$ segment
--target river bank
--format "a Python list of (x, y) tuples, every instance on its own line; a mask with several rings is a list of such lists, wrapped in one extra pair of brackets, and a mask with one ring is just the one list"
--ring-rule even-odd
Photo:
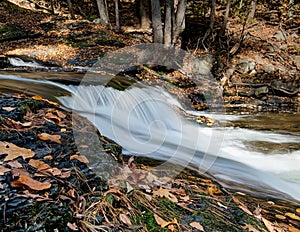
[[(299, 61), (299, 33), (293, 29), (285, 31), (276, 24), (267, 22), (259, 18), (244, 30), (247, 35), (242, 44), (236, 43), (238, 51), (227, 54), (218, 55), (217, 47), (211, 47), (211, 51), (195, 50), (194, 54), (207, 62), (206, 68), (210, 69), (215, 79), (223, 88), (223, 97), (224, 105), (227, 111), (249, 111), (253, 112), (270, 111), (276, 112), (280, 111), (291, 112), (299, 111), (300, 66)], [(50, 70), (57, 71), (78, 71), (83, 72), (87, 69), (82, 70), (78, 67), (90, 67), (106, 54), (124, 47), (138, 44), (151, 42), (151, 37), (145, 32), (130, 30), (124, 25), (122, 33), (116, 33), (108, 28), (80, 17), (76, 20), (69, 20), (67, 15), (62, 16), (58, 15), (53, 16), (44, 12), (25, 9), (11, 3), (5, 2), (0, 5), (2, 14), (0, 32), (1, 43), (0, 48), (0, 68), (7, 70), (36, 71), (35, 67), (22, 67), (22, 61), (17, 68), (9, 62), (9, 57), (14, 57), (26, 60), (33, 60), (48, 67), (44, 71)], [(195, 100), (194, 109), (199, 110), (203, 109), (201, 97), (204, 93), (201, 89), (197, 91), (191, 90), (184, 80), (181, 75), (171, 74), (174, 82), (183, 86), (185, 92)], [(240, 30), (241, 24), (235, 21), (230, 21), (233, 29)], [(150, 78), (139, 76), (140, 81)]]
[[(138, 158), (122, 156), (120, 147), (112, 141), (102, 136), (98, 137), (103, 141), (102, 153), (97, 156), (100, 161), (106, 160), (105, 164), (98, 166), (97, 172), (90, 166), (87, 154), (92, 153), (88, 145), (89, 141), (85, 140), (81, 141), (81, 150), (86, 149), (86, 154), (82, 154), (78, 151), (72, 130), (76, 127), (71, 120), (71, 114), (55, 103), (44, 100), (37, 96), (29, 97), (22, 95), (1, 94), (0, 99), (1, 123), (1, 167), (1, 179), (0, 192), (1, 218), (0, 223), (2, 231), (46, 231), (57, 228), (61, 231), (95, 231), (99, 230), (114, 231), (118, 230), (161, 231), (298, 231), (300, 218), (299, 205), (295, 203), (279, 201), (275, 199), (259, 199), (241, 192), (234, 192), (226, 190), (213, 180), (207, 177), (185, 170), (174, 179), (170, 179), (167, 174), (157, 173), (150, 167), (158, 162)], [(97, 130), (88, 122), (80, 117), (81, 127), (86, 129), (83, 133)], [(104, 173), (113, 170), (114, 176), (107, 181), (99, 176), (99, 169)], [(119, 165), (113, 162), (111, 167), (107, 163), (108, 157), (117, 157)]]

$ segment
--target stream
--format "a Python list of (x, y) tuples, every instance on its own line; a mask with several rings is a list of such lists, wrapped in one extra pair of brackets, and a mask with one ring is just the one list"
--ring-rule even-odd
[(62, 106), (75, 112), (91, 121), (103, 135), (113, 140), (122, 146), (124, 153), (151, 158), (169, 163), (174, 163), (208, 175), (216, 179), (224, 186), (239, 191), (244, 191), (262, 197), (300, 201), (300, 113), (275, 113), (241, 114), (186, 111), (192, 115), (205, 115), (219, 121), (221, 125), (213, 127), (201, 127), (196, 122), (188, 120), (175, 110), (174, 106), (186, 110), (177, 99), (158, 86), (146, 86), (140, 83), (133, 85), (129, 84), (124, 88), (116, 88), (112, 86), (79, 84), (84, 74), (35, 72), (31, 73), (0, 71), (0, 93), (25, 93), (29, 95), (39, 95), (50, 100), (58, 101)]

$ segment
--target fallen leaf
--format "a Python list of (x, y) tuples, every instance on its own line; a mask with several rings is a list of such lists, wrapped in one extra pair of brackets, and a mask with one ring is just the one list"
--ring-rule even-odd
[(269, 232), (276, 232), (276, 230), (271, 222), (266, 219), (262, 217), (262, 220)]
[(68, 228), (74, 231), (78, 231), (78, 228), (75, 222), (73, 223), (68, 222), (67, 224)]
[(52, 113), (50, 112), (49, 112), (44, 116), (47, 117), (49, 120), (50, 118), (53, 122), (58, 123), (61, 121), (61, 118), (60, 118)]
[(16, 168), (18, 169), (13, 169), (11, 170), (12, 176), (13, 178), (21, 176), (30, 176), (30, 173), (24, 168)]
[(238, 205), (240, 209), (241, 209), (248, 214), (252, 216), (253, 214), (244, 203), (240, 201), (237, 197), (233, 196), (232, 197), (233, 201)]
[(21, 156), (24, 158), (22, 159), (31, 158), (36, 154), (31, 150), (26, 148), (23, 148), (19, 147), (12, 143), (0, 141), (0, 154), (7, 154), (7, 155), (4, 160), (4, 162), (13, 160)]
[(40, 100), (44, 100), (43, 99), (41, 96), (37, 95), (33, 96), (32, 95), (32, 99), (40, 101)]
[(288, 230), (289, 228), (289, 232), (300, 232), (300, 230), (292, 226), (289, 226)]
[(286, 213), (285, 212), (285, 216), (286, 216), (292, 219), (296, 220), (300, 220), (300, 217), (293, 213), (288, 213), (290, 212)]
[(54, 112), (58, 115), (57, 116), (63, 119), (66, 118), (66, 114), (65, 114), (62, 112), (58, 110), (57, 110)]
[(129, 227), (133, 225), (132, 224), (128, 216), (124, 214), (120, 214), (119, 217), (120, 221), (121, 221)]
[(198, 222), (192, 222), (191, 221), (190, 226), (201, 231), (205, 231), (202, 225)]
[(60, 176), (62, 173), (60, 169), (53, 167), (55, 168), (50, 168), (45, 170), (44, 172), (51, 174), (53, 176)]
[(210, 195), (218, 195), (222, 193), (216, 185), (212, 184), (207, 188), (207, 189)]
[(297, 208), (296, 211), (298, 213), (300, 213), (300, 208)]
[(0, 176), (4, 175), (5, 173), (11, 171), (11, 169), (9, 168), (7, 168), (1, 165), (0, 168)]
[(26, 176), (20, 176), (18, 180), (12, 182), (11, 185), (13, 187), (26, 187), (30, 189), (38, 191), (48, 189), (51, 187), (51, 183), (49, 182), (40, 182), (31, 178), (32, 177)]
[(33, 125), (33, 123), (31, 122), (25, 122), (23, 123), (19, 123), (24, 127), (29, 127)]
[(89, 163), (89, 160), (85, 157), (87, 156), (81, 155), (72, 155), (70, 158), (70, 160), (72, 160), (76, 159), (81, 162), (83, 163), (87, 163), (85, 164)]
[(4, 189), (4, 187), (0, 182), (0, 189)]
[(251, 232), (261, 232), (259, 230), (255, 229), (252, 225), (248, 224), (247, 224), (241, 228), (245, 229), (244, 230)]
[(17, 194), (18, 197), (21, 197), (35, 199), (37, 201), (42, 202), (40, 201), (44, 201), (53, 200), (51, 199), (46, 196), (47, 197), (43, 196), (39, 195), (40, 194), (35, 194), (31, 193), (27, 190), (26, 190), (22, 193), (24, 194)]
[(61, 144), (61, 140), (60, 142), (61, 136), (59, 135), (51, 135), (47, 133), (40, 133), (42, 134), (38, 134), (38, 138), (41, 140), (46, 141), (51, 140), (49, 141), (55, 142)]
[(176, 203), (178, 202), (177, 198), (171, 193), (170, 193), (168, 189), (165, 189), (161, 188), (153, 192), (154, 197), (158, 196), (159, 197), (168, 199), (173, 202)]
[(161, 226), (161, 225), (166, 223), (167, 222), (156, 214), (154, 214), (154, 218), (155, 218), (157, 224)]
[(16, 109), (16, 107), (2, 107), (3, 110), (10, 112)]
[(50, 166), (44, 162), (39, 160), (33, 159), (32, 158), (29, 162), (29, 165), (35, 168), (39, 171), (43, 171), (44, 170), (49, 169), (52, 167)]
[(281, 220), (285, 220), (287, 218), (285, 216), (278, 214), (276, 214), (275, 217)]

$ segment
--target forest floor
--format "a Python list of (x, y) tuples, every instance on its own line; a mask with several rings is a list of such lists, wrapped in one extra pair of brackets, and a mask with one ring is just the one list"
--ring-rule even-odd
[[(48, 231), (56, 228), (63, 231), (211, 231), (300, 231), (300, 210), (297, 204), (270, 199), (259, 199), (244, 193), (228, 191), (206, 176), (201, 176), (186, 170), (172, 180), (163, 175), (153, 172), (147, 160), (121, 156), (121, 147), (101, 135), (104, 153), (117, 158), (119, 165), (113, 167), (114, 178), (104, 182), (89, 166), (90, 155), (83, 156), (78, 150), (72, 135), (74, 128), (70, 113), (60, 108), (57, 104), (35, 97), (1, 94), (0, 99), (0, 131), (1, 135), (0, 150), (1, 163), (0, 170), (0, 227), (2, 231)], [(225, 106), (230, 110), (242, 109), (258, 111), (299, 111), (299, 61), (299, 31), (291, 30), (285, 31), (277, 25), (254, 21), (248, 28), (246, 38), (229, 60), (224, 61), (225, 55), (219, 57), (215, 55), (211, 61), (212, 71), (215, 77), (223, 86)], [(55, 16), (38, 11), (27, 10), (5, 2), (1, 2), (0, 35), (1, 70), (17, 70), (9, 65), (6, 58), (12, 56), (31, 58), (53, 67), (53, 70), (74, 71), (75, 66), (91, 66), (107, 53), (126, 46), (151, 42), (149, 33), (131, 32), (116, 33), (105, 27), (87, 20), (70, 20), (68, 15)], [(206, 107), (200, 93), (191, 94), (190, 89), (183, 89), (190, 95), (196, 96), (196, 100), (192, 103), (192, 107), (200, 110)], [(135, 77), (145, 81), (161, 72), (145, 69)], [(176, 77), (172, 82), (178, 85), (186, 81), (181, 74), (167, 70), (166, 75)], [(97, 130), (86, 121), (81, 119), (86, 132)], [(195, 55), (210, 55), (217, 49), (211, 49), (211, 52), (196, 50)], [(93, 153), (87, 149), (89, 141), (82, 141), (81, 148), (86, 150), (86, 154)], [(231, 25), (232, 30), (241, 31), (241, 24)], [(192, 40), (186, 44), (192, 48), (195, 44)], [(102, 171), (112, 170), (111, 166), (105, 166)], [(25, 71), (37, 71), (27, 67)], [(222, 72), (217, 68), (223, 65)], [(236, 44), (233, 39), (232, 48)]]

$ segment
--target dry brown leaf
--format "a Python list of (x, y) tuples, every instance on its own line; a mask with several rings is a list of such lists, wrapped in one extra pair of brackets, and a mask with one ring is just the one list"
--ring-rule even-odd
[(24, 158), (22, 159), (31, 158), (36, 154), (31, 150), (26, 148), (23, 148), (19, 147), (12, 143), (0, 141), (0, 154), (7, 154), (7, 155), (4, 160), (5, 161), (10, 161), (15, 159), (21, 156)]
[(12, 176), (13, 178), (21, 176), (30, 176), (30, 173), (24, 168), (16, 168), (18, 169), (13, 169), (11, 170)]
[(269, 232), (276, 232), (276, 230), (271, 222), (266, 219), (262, 217), (262, 220)]
[(62, 112), (58, 110), (54, 111), (56, 112), (57, 116), (63, 119), (66, 118), (66, 114), (65, 114)]
[(57, 123), (58, 124), (61, 120), (62, 119), (52, 113), (50, 112), (49, 112), (44, 116), (49, 119), (55, 123)]
[(300, 208), (298, 208), (297, 207), (296, 212), (300, 214)]
[(243, 228), (243, 229), (248, 231), (251, 232), (261, 232), (259, 230), (255, 229), (252, 225), (248, 224), (247, 224), (241, 228)]
[(300, 230), (292, 226), (289, 226), (288, 230), (289, 228), (289, 232), (300, 232)]
[(51, 174), (53, 176), (60, 176), (62, 173), (60, 169), (56, 168), (48, 168), (50, 169), (46, 169), (44, 172)]
[(61, 140), (60, 142), (61, 136), (59, 135), (51, 135), (47, 133), (40, 133), (42, 134), (38, 134), (38, 138), (41, 140), (46, 141), (51, 140), (49, 141), (55, 142), (61, 144)]
[(0, 189), (4, 189), (4, 187), (0, 182)]
[(35, 168), (39, 171), (43, 171), (44, 170), (49, 169), (52, 167), (50, 166), (44, 162), (39, 160), (33, 159), (32, 158), (29, 162), (29, 165)]
[(11, 169), (9, 168), (7, 168), (1, 165), (0, 168), (0, 176), (4, 175), (5, 173), (11, 171)]
[(78, 227), (75, 222), (73, 223), (68, 222), (67, 224), (68, 228), (74, 231), (78, 231)]
[(121, 221), (129, 227), (133, 225), (132, 224), (128, 216), (124, 214), (120, 214), (119, 217), (120, 221)]
[(51, 199), (46, 196), (42, 196), (38, 194), (33, 194), (31, 193), (27, 190), (26, 190), (22, 193), (24, 194), (17, 194), (18, 197), (22, 197), (27, 198), (35, 199), (35, 200), (40, 202), (41, 201), (46, 201), (53, 200)]
[(281, 220), (285, 220), (287, 218), (285, 216), (278, 214), (276, 214), (275, 217)]
[(243, 211), (252, 216), (253, 214), (244, 203), (240, 201), (237, 197), (233, 196), (232, 197), (233, 201), (239, 206), (239, 209), (240, 207)]
[(89, 163), (89, 161), (86, 156), (82, 155), (72, 155), (70, 158), (70, 160), (72, 160), (76, 159), (81, 162), (83, 163), (87, 163), (85, 164)]
[(40, 182), (31, 178), (32, 177), (26, 176), (20, 176), (18, 180), (12, 182), (11, 185), (13, 187), (25, 187), (34, 190), (38, 191), (48, 189), (51, 187), (51, 183), (49, 182)]
[(201, 231), (205, 231), (202, 225), (198, 222), (192, 222), (191, 221), (190, 226)]
[(156, 214), (154, 214), (154, 218), (155, 218), (157, 224), (161, 226), (162, 225), (166, 223), (167, 222)]
[(16, 109), (16, 107), (2, 107), (2, 109), (8, 112), (10, 112)]
[(292, 219), (296, 220), (300, 220), (300, 217), (293, 213), (288, 213), (290, 212), (286, 213), (285, 212), (285, 216), (286, 216)]
[(165, 189), (161, 188), (153, 192), (154, 197), (158, 196), (159, 197), (168, 199), (173, 202), (176, 203), (178, 202), (177, 198), (171, 193), (170, 193), (168, 189)]
[(44, 100), (43, 99), (41, 96), (37, 95), (33, 96), (32, 95), (32, 99), (40, 101), (40, 100)]

